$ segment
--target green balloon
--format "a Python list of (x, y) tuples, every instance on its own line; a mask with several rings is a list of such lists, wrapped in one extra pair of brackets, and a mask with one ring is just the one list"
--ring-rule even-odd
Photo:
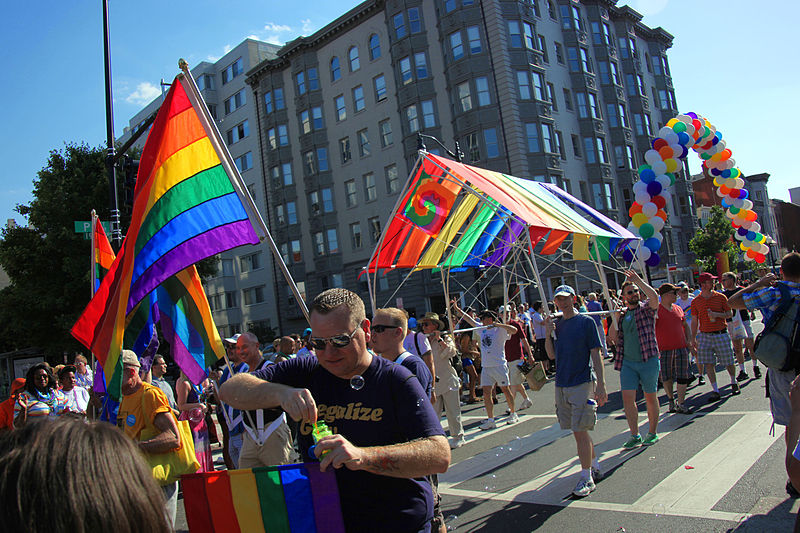
[(672, 129), (677, 133), (684, 132), (686, 131), (686, 124), (680, 121), (676, 122), (678, 123), (675, 123)]
[(653, 236), (655, 230), (652, 224), (648, 223), (645, 223), (640, 226), (639, 231), (640, 236), (644, 239), (647, 239)]

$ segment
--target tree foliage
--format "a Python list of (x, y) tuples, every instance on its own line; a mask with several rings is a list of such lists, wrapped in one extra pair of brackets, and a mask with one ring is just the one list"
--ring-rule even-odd
[(33, 199), (29, 204), (17, 206), (16, 211), (28, 219), (28, 227), (4, 228), (0, 249), (0, 263), (12, 282), (0, 292), (0, 352), (36, 346), (42, 349), (48, 357), (58, 357), (63, 353), (80, 349), (80, 345), (69, 335), (69, 330), (90, 298), (89, 263), (91, 241), (74, 232), (74, 221), (88, 221), (93, 208), (102, 219), (108, 220), (108, 189), (105, 167), (105, 151), (101, 148), (92, 148), (85, 144), (67, 144), (64, 149), (51, 151), (46, 164), (34, 180)]
[(731, 270), (735, 270), (738, 263), (738, 248), (733, 239), (734, 229), (722, 208), (718, 206), (712, 206), (708, 223), (698, 231), (689, 243), (689, 247), (696, 257), (696, 262), (700, 271), (714, 272), (716, 268), (716, 253), (727, 252)]

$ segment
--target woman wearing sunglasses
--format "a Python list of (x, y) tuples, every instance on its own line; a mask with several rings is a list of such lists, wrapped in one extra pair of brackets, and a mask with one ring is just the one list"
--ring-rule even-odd
[(32, 366), (27, 372), (25, 390), (20, 393), (14, 408), (15, 427), (23, 427), (29, 420), (43, 419), (49, 416), (57, 416), (63, 413), (67, 407), (67, 399), (62, 392), (57, 389), (56, 381), (47, 363), (39, 363)]

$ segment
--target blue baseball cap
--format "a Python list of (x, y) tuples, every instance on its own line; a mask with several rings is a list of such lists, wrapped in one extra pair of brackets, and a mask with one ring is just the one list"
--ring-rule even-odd
[(568, 285), (562, 285), (557, 288), (555, 292), (554, 297), (563, 296), (570, 296), (575, 297), (576, 293), (572, 287)]

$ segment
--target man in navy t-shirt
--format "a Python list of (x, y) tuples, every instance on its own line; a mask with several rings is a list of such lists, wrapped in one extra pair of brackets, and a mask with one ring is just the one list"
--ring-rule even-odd
[[(572, 430), (576, 443), (582, 471), (580, 479), (572, 494), (579, 497), (588, 496), (595, 488), (595, 483), (602, 475), (589, 430), (593, 430), (596, 420), (596, 409), (607, 402), (598, 330), (595, 323), (589, 316), (578, 314), (574, 308), (575, 290), (566, 284), (556, 288), (554, 300), (557, 309), (562, 312), (562, 317), (554, 324), (547, 318), (546, 349), (549, 357), (556, 360), (556, 412), (561, 428)], [(551, 338), (554, 330), (556, 339)]]
[(370, 326), (371, 338), (370, 343), (372, 348), (376, 353), (389, 360), (406, 367), (411, 373), (415, 375), (428, 396), (430, 397), (433, 385), (432, 376), (427, 366), (421, 358), (404, 349), (404, 340), (406, 336), (406, 322), (405, 313), (397, 308), (383, 308), (376, 311), (373, 317), (373, 322)]
[[(298, 440), (304, 461), (320, 458), (322, 471), (333, 465), (336, 471), (345, 526), (348, 532), (385, 531), (429, 531), (433, 510), (431, 487), (425, 475), (445, 472), (449, 466), (450, 450), (439, 421), (422, 386), (405, 367), (373, 355), (366, 347), (371, 335), (370, 322), (366, 319), (363, 301), (354, 292), (337, 288), (325, 291), (315, 298), (310, 309), (311, 341), (318, 358), (298, 358), (272, 365), (252, 374), (238, 374), (224, 384), (220, 392), (222, 400), (240, 409), (280, 407), (301, 424)], [(315, 457), (309, 457), (312, 423), (323, 420), (335, 434), (322, 438), (315, 447)]]

